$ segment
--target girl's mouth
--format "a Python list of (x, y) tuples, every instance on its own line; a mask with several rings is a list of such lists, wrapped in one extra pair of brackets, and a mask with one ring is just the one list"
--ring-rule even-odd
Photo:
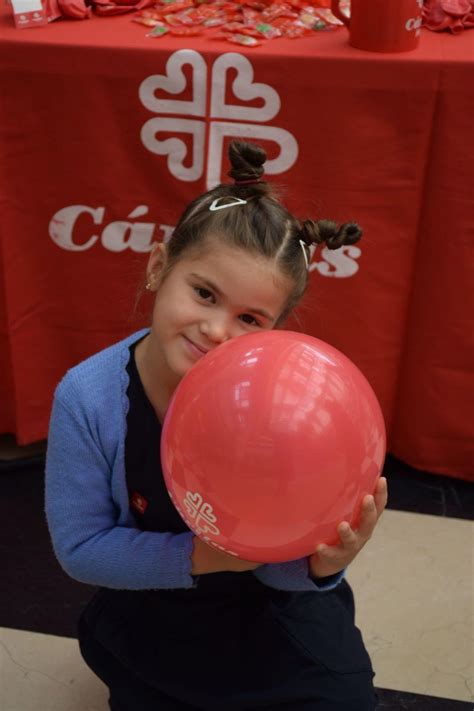
[(185, 336), (183, 336), (188, 352), (195, 358), (199, 358), (203, 356), (207, 353), (209, 349), (202, 347), (195, 343)]

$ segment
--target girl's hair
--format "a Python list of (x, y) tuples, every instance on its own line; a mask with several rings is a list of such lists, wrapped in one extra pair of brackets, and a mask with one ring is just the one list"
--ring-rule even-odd
[[(229, 158), (232, 167), (228, 174), (235, 182), (231, 184), (221, 184), (192, 201), (184, 211), (168, 243), (166, 272), (170, 271), (184, 252), (193, 248), (202, 247), (207, 240), (222, 240), (222, 243), (244, 249), (272, 260), (294, 286), (279, 322), (283, 321), (304, 294), (308, 280), (308, 271), (305, 256), (309, 261), (311, 245), (326, 244), (329, 250), (356, 243), (363, 236), (360, 227), (354, 223), (345, 223), (339, 227), (330, 220), (298, 220), (279, 202), (270, 185), (262, 179), (267, 154), (259, 145), (235, 140), (229, 145)], [(219, 200), (218, 205), (224, 205), (227, 198), (239, 198), (247, 202), (225, 209), (209, 210), (214, 201)]]

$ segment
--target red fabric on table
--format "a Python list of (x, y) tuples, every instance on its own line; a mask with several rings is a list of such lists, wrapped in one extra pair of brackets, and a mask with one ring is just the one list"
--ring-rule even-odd
[[(358, 221), (364, 227), (364, 239), (346, 259), (359, 270), (349, 278), (338, 278), (333, 267), (319, 254), (301, 317), (301, 327), (341, 349), (362, 369), (376, 391), (386, 417), (390, 451), (414, 466), (467, 479), (474, 476), (468, 433), (468, 317), (461, 309), (453, 316), (449, 301), (438, 297), (440, 287), (465, 300), (469, 264), (463, 252), (472, 209), (463, 191), (456, 190), (461, 168), (463, 185), (472, 184), (472, 161), (458, 158), (468, 143), (466, 120), (472, 113), (472, 82), (466, 80), (474, 65), (468, 33), (456, 36), (423, 32), (419, 51), (397, 55), (375, 55), (349, 47), (345, 29), (296, 41), (277, 39), (252, 50), (209, 39), (147, 38), (145, 29), (126, 16), (80, 22), (57, 21), (42, 29), (17, 31), (4, 16), (1, 31), (8, 103), (3, 116), (0, 175), (3, 190), (2, 243), (7, 310), (6, 329), (11, 356), (14, 402), (0, 427), (14, 420), (18, 440), (23, 444), (46, 436), (53, 387), (69, 366), (147, 322), (132, 315), (134, 292), (146, 265), (147, 252), (111, 251), (103, 246), (104, 229), (114, 222), (125, 222), (138, 205), (146, 205), (149, 212), (129, 222), (156, 223), (154, 239), (164, 236), (160, 225), (173, 225), (188, 200), (206, 189), (204, 177), (188, 182), (174, 178), (168, 170), (166, 158), (146, 150), (140, 138), (142, 127), (156, 115), (139, 100), (139, 87), (146, 77), (163, 73), (172, 54), (187, 47), (201, 56), (207, 94), (204, 122), (206, 143), (216, 119), (209, 113), (213, 66), (223, 52), (246, 56), (252, 63), (255, 81), (277, 89), (282, 105), (274, 118), (260, 123), (289, 131), (298, 141), (299, 158), (288, 171), (268, 178), (287, 187), (285, 202), (298, 216)], [(84, 204), (96, 212), (81, 214), (73, 233), (77, 245), (91, 244), (82, 251), (63, 250), (47, 235), (53, 217), (62, 207)], [(226, 103), (259, 108), (262, 100), (240, 101), (228, 88), (237, 73), (230, 68), (227, 75)], [(448, 269), (444, 261), (451, 250), (464, 256), (456, 269)], [(194, 92), (189, 87), (170, 98), (191, 101)], [(278, 152), (272, 140), (262, 140), (272, 159)], [(236, 122), (252, 127), (259, 122), (243, 118)], [(433, 349), (433, 322), (439, 326)], [(190, 67), (183, 67), (184, 77), (191, 79)]]
[(14, 387), (14, 381), (11, 363), (6, 300), (6, 290), (4, 282), (3, 253), (0, 248), (0, 404), (0, 432), (14, 432), (16, 427)]
[[(437, 472), (450, 475), (453, 471), (472, 473), (474, 458), (473, 419), (472, 415), (474, 359), (474, 278), (474, 226), (472, 116), (474, 105), (472, 68), (458, 68), (455, 74), (445, 73), (440, 76), (440, 97), (432, 124), (423, 202), (419, 223), (419, 234), (405, 340), (404, 366), (401, 372), (392, 441), (394, 448), (402, 459), (408, 455), (413, 466), (422, 467), (425, 453), (438, 462)], [(444, 462), (444, 453), (449, 446), (450, 452), (449, 465)], [(463, 92), (463, 85), (472, 87), (470, 91)]]

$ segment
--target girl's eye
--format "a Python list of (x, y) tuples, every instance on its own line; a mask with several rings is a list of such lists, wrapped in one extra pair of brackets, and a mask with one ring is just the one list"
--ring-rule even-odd
[(213, 297), (213, 294), (208, 289), (200, 287), (193, 287), (200, 298), (207, 301), (208, 300)]
[(244, 314), (240, 316), (241, 320), (245, 322), (246, 324), (260, 326), (260, 324), (254, 317), (249, 314)]

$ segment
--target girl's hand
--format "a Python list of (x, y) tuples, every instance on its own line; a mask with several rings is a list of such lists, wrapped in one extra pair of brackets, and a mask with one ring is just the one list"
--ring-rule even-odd
[(309, 559), (310, 577), (319, 578), (333, 575), (339, 572), (349, 565), (371, 537), (378, 520), (386, 506), (387, 500), (387, 482), (385, 477), (380, 477), (377, 483), (374, 495), (366, 495), (362, 501), (359, 528), (354, 531), (346, 520), (342, 522), (337, 527), (340, 540), (338, 544), (331, 546), (320, 544), (313, 555)]
[(193, 552), (191, 557), (192, 563), (192, 575), (199, 575), (209, 573), (230, 571), (233, 572), (242, 572), (254, 570), (262, 564), (243, 560), (228, 554), (207, 544), (198, 537), (193, 537)]

